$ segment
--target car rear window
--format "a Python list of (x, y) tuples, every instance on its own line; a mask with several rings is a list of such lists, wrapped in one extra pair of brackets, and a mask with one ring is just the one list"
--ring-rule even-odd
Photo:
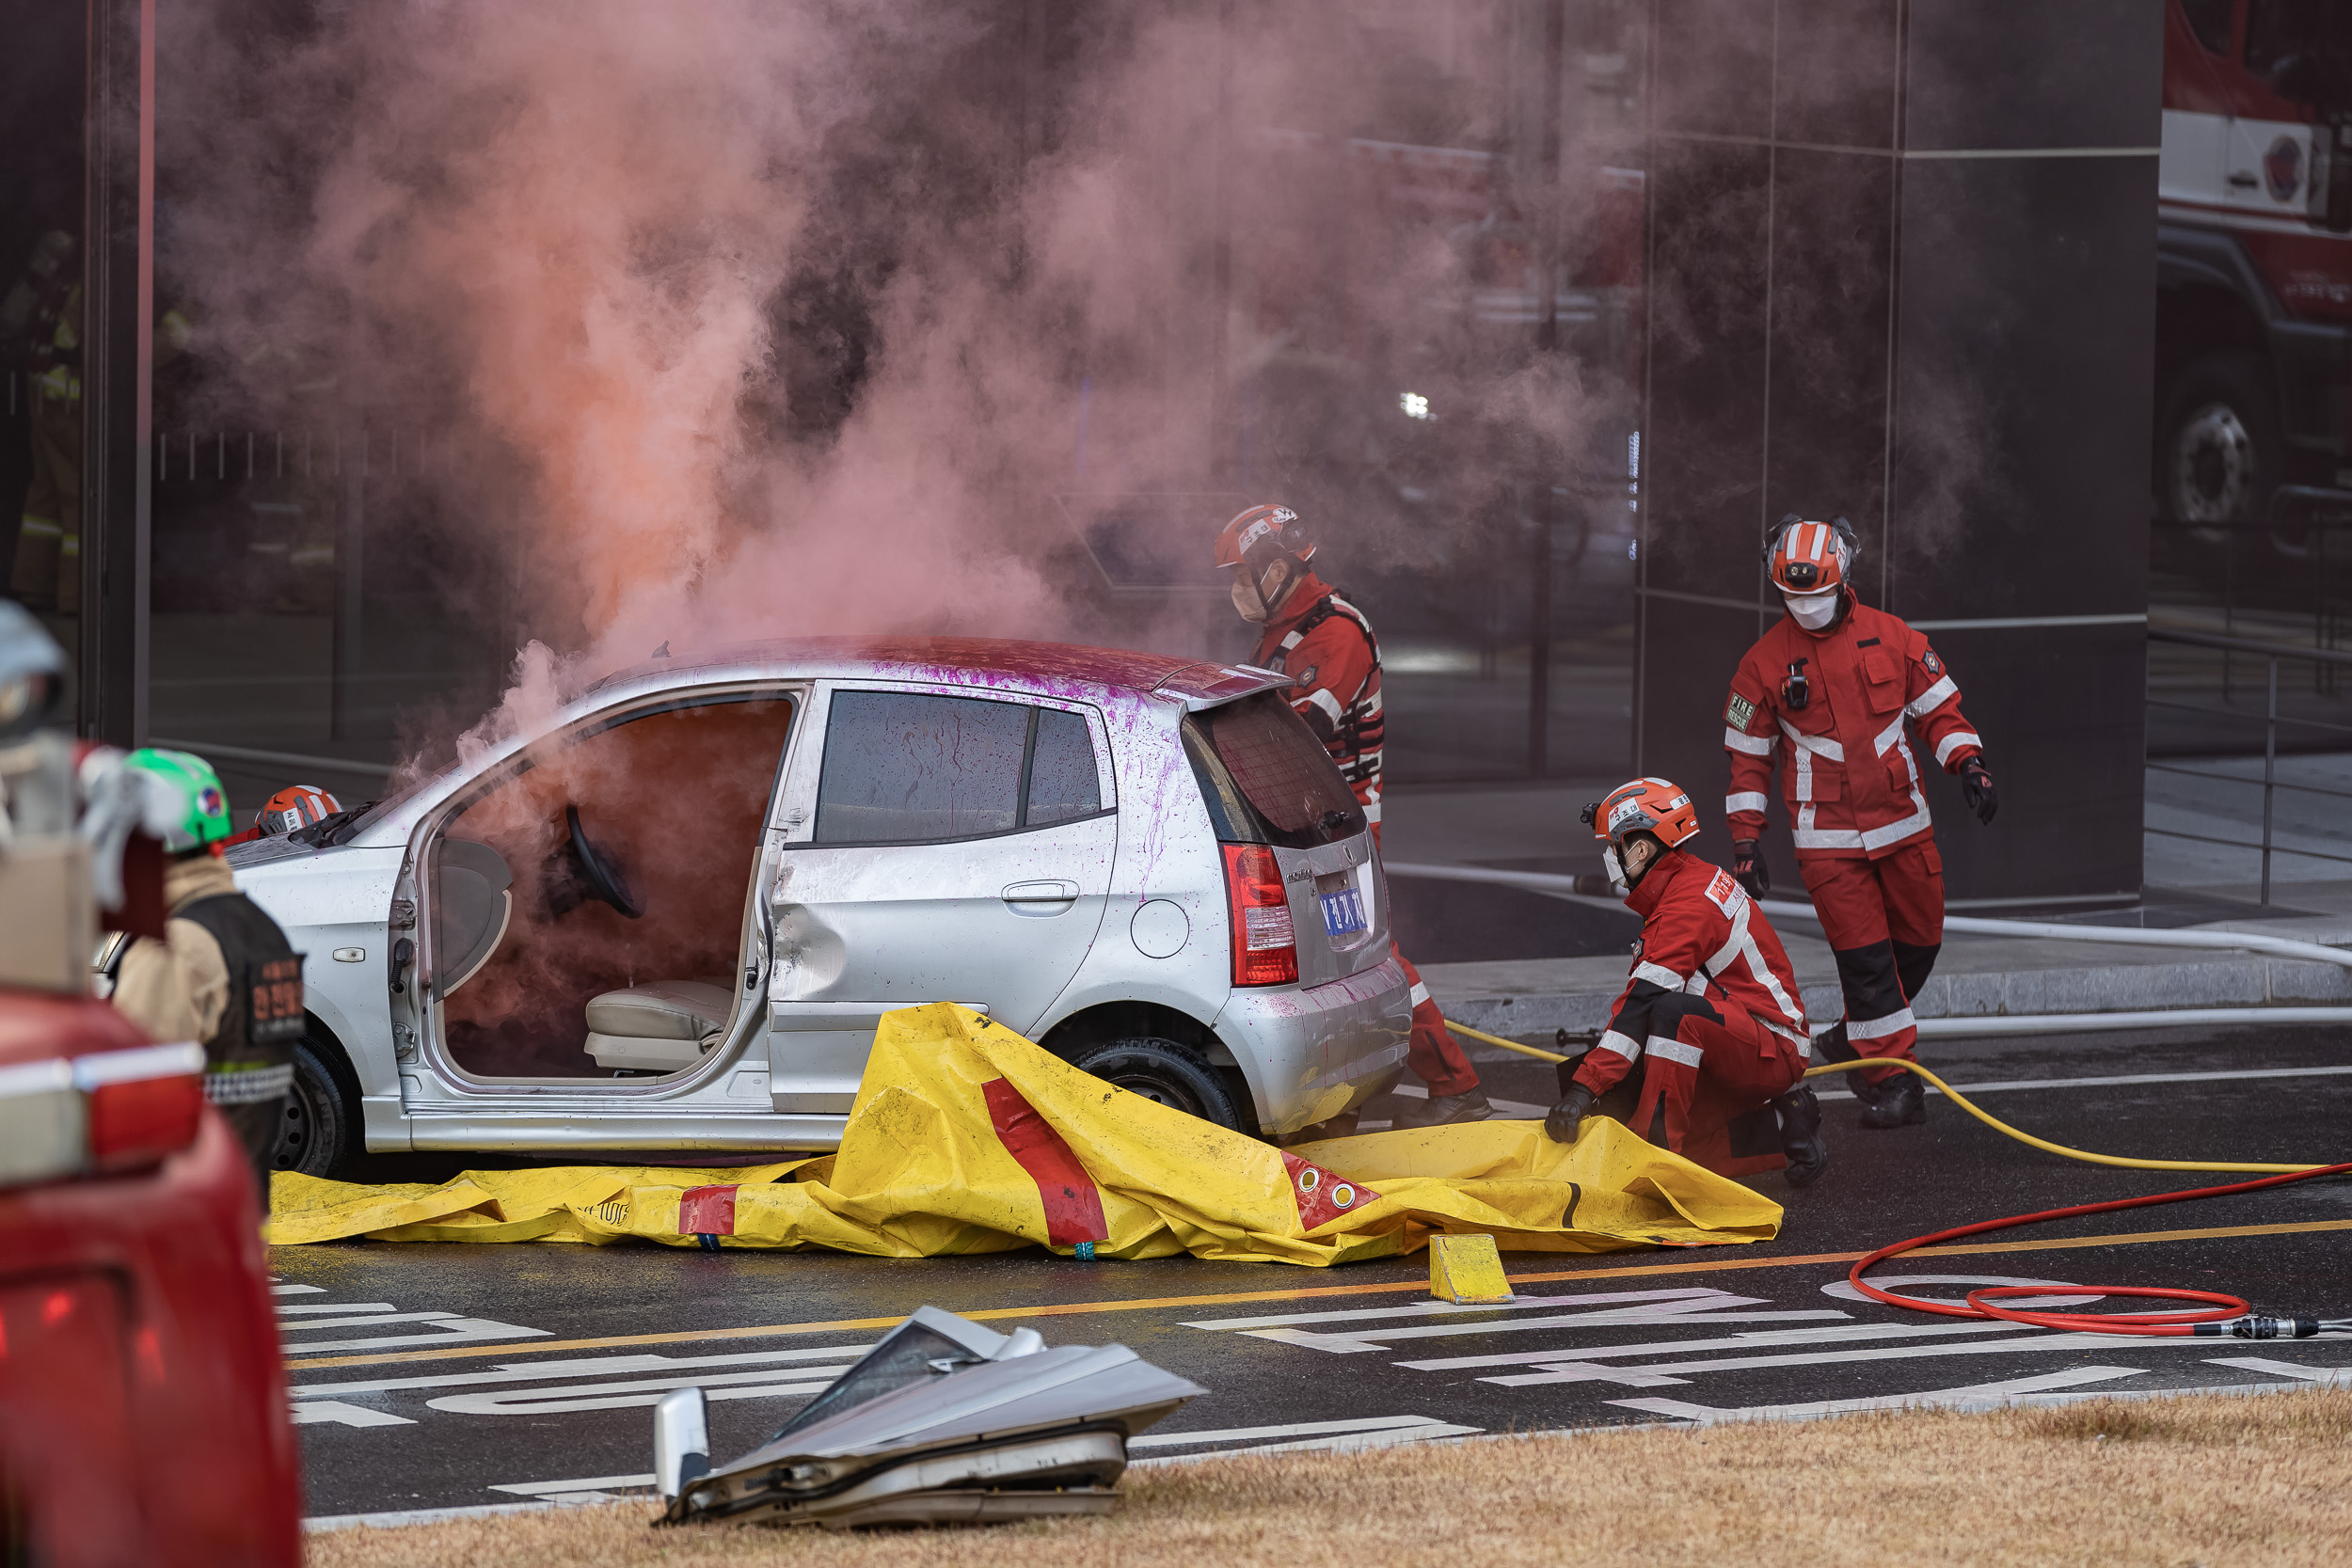
[(813, 839), (818, 844), (920, 843), (985, 836), (1098, 815), (1103, 809), (1096, 757), (1087, 721), (1078, 713), (1021, 704), (900, 692), (836, 691), (832, 698)]
[(1185, 722), (1189, 753), (1221, 839), (1264, 842), (1286, 847), (1309, 847), (1359, 834), (1367, 827), (1363, 811), (1323, 744), (1276, 691), (1265, 691), (1189, 718)]

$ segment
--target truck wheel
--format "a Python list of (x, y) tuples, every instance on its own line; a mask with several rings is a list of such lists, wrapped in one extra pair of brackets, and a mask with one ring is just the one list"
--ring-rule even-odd
[(2266, 517), (2269, 497), (2280, 478), (2281, 442), (2269, 366), (2261, 356), (2247, 352), (2205, 355), (2187, 361), (2171, 378), (2161, 405), (2156, 444), (2156, 495), (2161, 515), (2173, 522), (2214, 528), (2260, 522)]
[(296, 1047), (292, 1088), (285, 1102), (280, 1136), (274, 1161), (276, 1168), (321, 1178), (332, 1177), (344, 1169), (359, 1149), (357, 1096), (343, 1081), (341, 1062), (333, 1049), (305, 1037)]
[(1243, 1119), (1222, 1077), (1193, 1050), (1165, 1038), (1139, 1037), (1101, 1041), (1081, 1048), (1068, 1059), (1079, 1069), (1154, 1101), (1232, 1131), (1243, 1131)]

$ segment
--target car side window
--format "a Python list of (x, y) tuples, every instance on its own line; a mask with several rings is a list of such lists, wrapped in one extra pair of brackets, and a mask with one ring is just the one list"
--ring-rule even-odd
[(1096, 815), (1102, 808), (1096, 755), (1086, 720), (1077, 713), (1057, 709), (1038, 709), (1031, 760), (1024, 826), (1034, 827)]
[(814, 842), (836, 844), (942, 841), (1007, 832), (1016, 827), (1031, 709), (1024, 705), (898, 692), (837, 691), (833, 696), (820, 778)]
[(1079, 713), (1013, 703), (897, 692), (837, 691), (833, 698), (819, 781), (813, 843), (839, 845), (938, 842), (996, 834), (1092, 816), (1104, 810), (1095, 751), (1087, 721)]

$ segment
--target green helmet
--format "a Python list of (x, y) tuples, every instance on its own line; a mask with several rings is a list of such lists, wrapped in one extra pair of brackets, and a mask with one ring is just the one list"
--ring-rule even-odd
[(179, 824), (163, 835), (166, 851), (182, 854), (226, 838), (233, 832), (226, 796), (215, 768), (202, 758), (189, 752), (147, 747), (129, 753), (123, 766), (151, 775), (172, 786), (187, 803)]

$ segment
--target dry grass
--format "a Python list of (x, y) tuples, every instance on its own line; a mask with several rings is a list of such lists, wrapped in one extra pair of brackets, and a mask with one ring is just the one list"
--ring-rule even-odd
[(757, 1563), (844, 1568), (1042, 1568), (1216, 1564), (1336, 1568), (1421, 1562), (1465, 1568), (1584, 1562), (1852, 1568), (1894, 1562), (1953, 1564), (2342, 1564), (2352, 1560), (2352, 1392), (2311, 1390), (2259, 1397), (2109, 1402), (1979, 1415), (1903, 1412), (1819, 1422), (1479, 1442), (1356, 1453), (1237, 1457), (1130, 1472), (1123, 1509), (1109, 1519), (857, 1534), (731, 1528), (650, 1530), (650, 1505), (631, 1504), (319, 1536), (309, 1546), (313, 1568), (633, 1568)]

